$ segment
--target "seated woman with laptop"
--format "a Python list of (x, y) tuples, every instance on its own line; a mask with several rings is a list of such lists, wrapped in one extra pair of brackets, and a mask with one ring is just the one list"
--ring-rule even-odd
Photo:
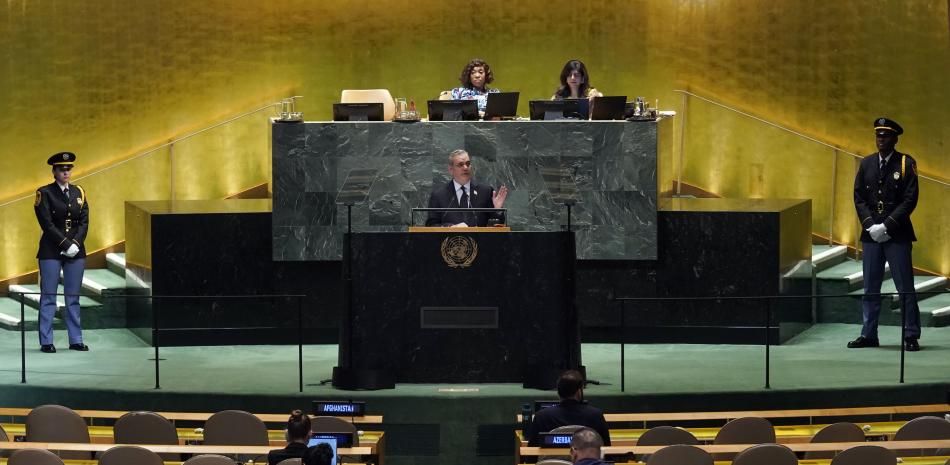
[(287, 446), (282, 449), (276, 449), (269, 452), (268, 457), (268, 465), (276, 465), (284, 460), (292, 458), (301, 458), (308, 449), (307, 443), (309, 438), (311, 427), (311, 422), (308, 416), (300, 410), (294, 410), (291, 414), (287, 422), (286, 434)]
[(553, 100), (588, 98), (601, 97), (604, 95), (590, 85), (590, 78), (585, 65), (580, 60), (569, 60), (564, 66), (560, 75), (560, 86), (551, 98)]
[(460, 78), (461, 87), (454, 88), (451, 92), (451, 100), (476, 100), (479, 112), (484, 112), (486, 107), (488, 94), (500, 92), (498, 88), (489, 88), (487, 85), (493, 82), (493, 74), (489, 65), (483, 60), (477, 58), (471, 60), (465, 67), (462, 72)]

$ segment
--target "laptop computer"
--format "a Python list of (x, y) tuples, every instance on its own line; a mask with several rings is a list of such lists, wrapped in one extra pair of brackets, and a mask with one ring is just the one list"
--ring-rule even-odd
[(592, 98), (590, 120), (624, 120), (624, 112), (627, 96), (605, 96)]
[(312, 433), (307, 445), (308, 448), (317, 446), (322, 443), (327, 445), (332, 449), (333, 457), (330, 463), (332, 465), (337, 465), (338, 461), (338, 444), (337, 439), (333, 434), (316, 433)]
[(509, 118), (513, 118), (517, 116), (517, 109), (519, 98), (519, 92), (500, 92), (496, 93), (488, 93), (485, 114), (483, 119), (488, 120), (498, 118), (502, 119)]

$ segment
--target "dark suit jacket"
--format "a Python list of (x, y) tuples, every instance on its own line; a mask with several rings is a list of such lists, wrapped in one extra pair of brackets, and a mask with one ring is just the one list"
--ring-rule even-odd
[(67, 250), (71, 244), (75, 244), (80, 248), (79, 253), (73, 258), (83, 258), (86, 254), (84, 243), (88, 228), (88, 220), (89, 206), (84, 191), (79, 185), (69, 184), (69, 199), (67, 200), (57, 183), (53, 182), (37, 190), (34, 205), (35, 214), (42, 232), (37, 255), (37, 259), (46, 259), (65, 258), (59, 253)]
[[(429, 212), (426, 222), (426, 226), (449, 226), (463, 222), (471, 226), (487, 226), (489, 218), (498, 218), (503, 224), (504, 214), (484, 213), (450, 212), (446, 213), (434, 212)], [(429, 197), (428, 208), (460, 208), (453, 181), (449, 181), (448, 183), (435, 187)], [(492, 201), (494, 190), (491, 186), (478, 184), (473, 178), (470, 183), (470, 189), (469, 198), (472, 208), (494, 208)]]
[(561, 400), (559, 405), (543, 409), (536, 413), (527, 433), (528, 445), (535, 446), (540, 445), (539, 433), (548, 432), (560, 426), (578, 425), (592, 428), (600, 435), (605, 445), (610, 445), (609, 429), (602, 411), (583, 402), (579, 402), (571, 399)]
[[(895, 151), (890, 157), (882, 172), (879, 166), (879, 155), (875, 153), (864, 158), (861, 162), (856, 176), (854, 188), (854, 201), (857, 213), (862, 225), (861, 241), (873, 241), (866, 229), (874, 224), (883, 223), (891, 240), (898, 242), (917, 241), (910, 217), (918, 202), (918, 180), (915, 161), (911, 156)], [(882, 214), (878, 213), (878, 201), (883, 202), (884, 210)]]
[(307, 449), (307, 444), (295, 442), (293, 443), (289, 443), (285, 448), (272, 450), (268, 454), (268, 465), (276, 465), (284, 460), (292, 458), (302, 458)]

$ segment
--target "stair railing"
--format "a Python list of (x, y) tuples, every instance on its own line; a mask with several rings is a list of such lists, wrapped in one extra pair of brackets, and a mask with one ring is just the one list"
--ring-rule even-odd
[[(774, 122), (749, 113), (745, 111), (697, 94), (687, 90), (677, 89), (673, 91), (682, 94), (682, 116), (680, 120), (680, 139), (676, 177), (676, 195), (681, 195), (681, 190), (685, 155), (686, 123), (688, 111), (689, 98), (694, 98), (793, 135), (801, 139), (827, 148), (831, 153), (831, 182), (829, 199), (834, 199), (837, 190), (838, 154), (851, 156), (856, 170), (863, 156), (846, 150), (832, 144)], [(830, 202), (828, 233), (828, 245), (833, 245), (835, 217), (836, 216), (835, 201)], [(918, 179), (922, 182), (932, 183), (943, 188), (950, 187), (950, 183), (934, 177), (918, 173)], [(859, 235), (855, 234), (853, 247), (859, 251)]]

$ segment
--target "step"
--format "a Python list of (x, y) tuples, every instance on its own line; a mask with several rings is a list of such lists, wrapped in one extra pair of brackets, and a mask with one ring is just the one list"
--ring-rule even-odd
[[(932, 276), (922, 282), (918, 283), (915, 277), (915, 291), (919, 293), (924, 293), (945, 291), (949, 280), (945, 277), (939, 276), (934, 277)], [(918, 301), (923, 301), (938, 297), (945, 294), (918, 294)]]
[[(946, 286), (947, 279), (942, 277), (924, 276), (914, 276), (914, 287), (916, 292), (924, 292), (942, 289)], [(892, 279), (883, 281), (880, 293), (884, 294), (897, 292), (896, 285)], [(892, 308), (896, 308), (899, 301), (899, 295), (885, 296), (889, 297), (892, 303)], [(854, 296), (861, 296), (864, 292), (863, 288), (849, 293)], [(918, 301), (922, 301), (931, 296), (928, 295), (918, 296)]]
[[(0, 329), (16, 331), (19, 331), (19, 327), (21, 312), (20, 302), (16, 298), (2, 297), (0, 300)], [(24, 306), (23, 311), (23, 316), (26, 321), (25, 330), (34, 332), (37, 328), (39, 311), (35, 308), (28, 306)], [(54, 317), (54, 329), (60, 329), (63, 327), (61, 320)]]
[(920, 308), (920, 324), (926, 326), (939, 327), (950, 326), (950, 292), (946, 292), (942, 294), (931, 295), (924, 299), (917, 302), (917, 304)]
[[(9, 290), (10, 294), (17, 293), (24, 293), (25, 302), (29, 306), (38, 309), (40, 305), (40, 288), (38, 284), (22, 285), (10, 285)], [(92, 298), (82, 295), (79, 300), (81, 308), (94, 307), (99, 307), (100, 303)], [(65, 307), (64, 297), (61, 295), (57, 297), (57, 303), (58, 311)], [(57, 287), (57, 293), (62, 294), (64, 291), (62, 284)]]
[[(127, 328), (127, 322), (126, 297), (110, 295), (107, 290), (103, 295), (91, 297), (84, 295), (80, 297), (81, 315), (81, 322), (83, 329), (102, 329)], [(21, 292), (38, 292), (38, 285), (10, 285), (10, 293)], [(34, 294), (25, 295), (27, 305), (35, 309), (39, 309), (39, 294)], [(61, 316), (64, 306), (63, 296), (58, 296), (58, 304), (57, 315)], [(57, 292), (62, 293), (64, 289), (60, 285)], [(117, 291), (124, 295), (126, 291)]]
[[(842, 281), (847, 282), (850, 289), (852, 291), (862, 288), (863, 284), (863, 265), (861, 261), (847, 259), (838, 264), (818, 273), (815, 278), (821, 281)], [(884, 279), (890, 279), (890, 269), (889, 264), (885, 263), (885, 270)]]
[(107, 268), (111, 271), (123, 277), (125, 276), (125, 270), (126, 266), (125, 257), (125, 253), (108, 253), (106, 256), (106, 260)]
[(108, 291), (118, 291), (115, 293), (122, 293), (126, 287), (126, 282), (124, 277), (111, 271), (110, 269), (88, 269), (84, 271), (82, 286), (84, 291), (83, 294), (101, 296), (110, 292)]
[(818, 273), (819, 272), (841, 263), (847, 260), (848, 247), (840, 245), (836, 246), (820, 245), (812, 245), (812, 263)]

